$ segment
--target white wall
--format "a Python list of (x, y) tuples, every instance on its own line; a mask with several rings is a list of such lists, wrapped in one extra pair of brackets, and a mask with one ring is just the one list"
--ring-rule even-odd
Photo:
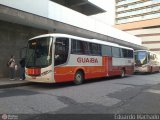
[(0, 0), (0, 4), (11, 7), (17, 9), (31, 13), (35, 13), (34, 14), (46, 17), (48, 16), (48, 0)]
[[(49, 5), (48, 18), (52, 19), (65, 23), (78, 27), (90, 30), (94, 30), (95, 28), (95, 22), (94, 20), (90, 19), (86, 16), (78, 12), (72, 10), (66, 7), (59, 5), (58, 4), (53, 2), (49, 2)], [(55, 12), (52, 12), (53, 11)]]

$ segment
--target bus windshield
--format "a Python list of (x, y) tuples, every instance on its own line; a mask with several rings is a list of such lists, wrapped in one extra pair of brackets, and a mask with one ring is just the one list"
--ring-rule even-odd
[(139, 52), (135, 52), (135, 65), (137, 66), (147, 64), (147, 59), (148, 53), (145, 51), (137, 51)]
[(50, 65), (52, 60), (52, 38), (50, 37), (42, 37), (44, 38), (40, 38), (34, 39), (29, 41), (28, 44), (26, 59), (26, 66), (27, 68), (32, 67), (37, 67), (41, 68), (46, 67)]

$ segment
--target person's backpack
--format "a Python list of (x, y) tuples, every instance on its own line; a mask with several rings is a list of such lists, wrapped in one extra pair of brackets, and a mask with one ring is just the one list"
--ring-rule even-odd
[(9, 60), (7, 63), (8, 68), (11, 64), (13, 62), (11, 61), (13, 60)]

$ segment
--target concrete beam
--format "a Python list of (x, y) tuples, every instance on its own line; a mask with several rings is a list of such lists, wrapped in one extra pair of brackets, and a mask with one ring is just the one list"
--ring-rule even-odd
[(69, 6), (73, 7), (78, 6), (84, 5), (84, 4), (88, 3), (88, 0), (65, 0), (66, 5)]
[(117, 43), (121, 45), (127, 46), (133, 48), (137, 50), (140, 49), (146, 49), (145, 47), (134, 44), (124, 41), (122, 41), (114, 39), (108, 39), (111, 37), (98, 33), (97, 33), (87, 30), (80, 28), (67, 24), (56, 21), (32, 14), (18, 10), (8, 7), (1, 5), (0, 6), (0, 19), (6, 21), (10, 22), (24, 25), (37, 28), (44, 30), (48, 30), (50, 33), (55, 32), (69, 34), (77, 36), (89, 38), (93, 39), (97, 39), (112, 42)]
[(105, 10), (88, 1), (89, 0), (50, 0), (52, 1), (67, 7), (79, 12), (86, 15), (92, 15), (100, 13), (105, 12)]
[(84, 14), (90, 16), (88, 15), (92, 15), (100, 13), (105, 12), (105, 10), (88, 1), (89, 0), (82, 0), (78, 1), (74, 0), (68, 0), (68, 2), (67, 6), (70, 7), (70, 8), (80, 12)]
[[(82, 12), (83, 13), (89, 16), (90, 15), (92, 15), (105, 12), (103, 9), (99, 8), (97, 8), (97, 6), (89, 2), (88, 3), (81, 6)], [(95, 9), (96, 8), (98, 9)]]

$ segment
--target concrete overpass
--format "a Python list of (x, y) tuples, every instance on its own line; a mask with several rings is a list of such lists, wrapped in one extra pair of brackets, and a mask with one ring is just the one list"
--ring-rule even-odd
[(73, 26), (68, 24), (53, 20), (47, 18), (32, 14), (26, 12), (11, 8), (6, 6), (0, 5), (0, 18), (1, 20), (10, 22), (15, 23), (32, 27), (44, 30), (49, 31), (49, 33), (55, 32), (58, 33), (64, 33), (73, 35), (83, 37), (94, 39), (98, 39), (111, 42), (117, 43), (121, 45), (127, 46), (136, 49), (134, 50), (141, 49), (146, 49), (145, 47), (135, 44), (125, 41), (120, 40), (118, 39), (114, 39), (109, 36), (98, 33), (81, 28)]

